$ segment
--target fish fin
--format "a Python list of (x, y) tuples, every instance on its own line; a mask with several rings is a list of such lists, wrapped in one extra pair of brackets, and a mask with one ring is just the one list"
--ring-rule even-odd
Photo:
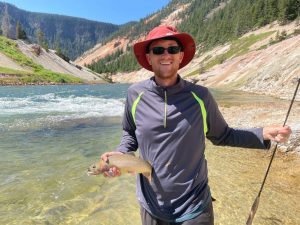
[(141, 174), (146, 178), (147, 178), (147, 179), (149, 182), (150, 184), (152, 181), (152, 173), (150, 172), (146, 172)]

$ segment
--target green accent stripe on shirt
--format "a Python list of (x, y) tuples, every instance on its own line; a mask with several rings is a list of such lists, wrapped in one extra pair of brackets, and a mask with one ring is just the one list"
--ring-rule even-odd
[(191, 92), (196, 100), (199, 104), (201, 109), (203, 120), (203, 121), (204, 132), (205, 136), (208, 130), (207, 125), (207, 113), (203, 100), (198, 97), (194, 92)]
[(135, 124), (135, 117), (136, 109), (137, 105), (140, 100), (142, 95), (143, 95), (144, 92), (141, 92), (137, 98), (133, 103), (131, 111), (132, 112), (132, 116)]

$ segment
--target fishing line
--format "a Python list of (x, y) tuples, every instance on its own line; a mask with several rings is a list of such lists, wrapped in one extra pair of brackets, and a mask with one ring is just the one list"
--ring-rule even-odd
[[(273, 152), (267, 169), (262, 183), (260, 189), (256, 198), (251, 208), (248, 219), (247, 220), (246, 225), (251, 225), (258, 207), (261, 193), (263, 189), (265, 183), (274, 157), (277, 150), (278, 143), (277, 141)], [(297, 85), (292, 99), (287, 113), (286, 116), (285, 120), (283, 124), (283, 128), (285, 126), (291, 110), (293, 104), (299, 87), (300, 82), (300, 78), (297, 78), (298, 85), (297, 83)]]

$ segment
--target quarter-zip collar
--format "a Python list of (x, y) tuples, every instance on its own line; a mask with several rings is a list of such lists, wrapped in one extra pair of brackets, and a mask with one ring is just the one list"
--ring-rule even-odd
[(169, 87), (162, 87), (156, 84), (154, 76), (150, 78), (149, 83), (150, 81), (150, 85), (148, 87), (149, 91), (156, 93), (162, 97), (165, 98), (165, 92), (166, 92), (168, 96), (175, 94), (179, 92), (183, 89), (185, 85), (185, 81), (179, 76), (181, 75), (177, 75), (177, 82), (176, 84)]
[(163, 127), (166, 128), (167, 128), (167, 120), (168, 102), (168, 97), (169, 97), (176, 94), (177, 93), (181, 92), (186, 84), (186, 83), (178, 74), (177, 76), (177, 80), (176, 84), (168, 87), (162, 87), (158, 85), (157, 84), (155, 81), (155, 77), (151, 77), (149, 81), (150, 84), (148, 86), (149, 91), (156, 93), (159, 96), (163, 99), (164, 103), (164, 107), (163, 112), (164, 112), (163, 117)]

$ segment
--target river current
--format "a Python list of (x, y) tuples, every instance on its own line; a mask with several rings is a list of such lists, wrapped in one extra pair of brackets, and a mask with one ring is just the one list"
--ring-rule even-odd
[[(35, 86), (0, 87), (0, 224), (97, 224), (132, 225), (141, 224), (139, 214), (139, 207), (135, 195), (135, 176), (127, 175), (112, 179), (106, 179), (101, 176), (87, 176), (85, 172), (88, 166), (97, 160), (102, 153), (113, 149), (118, 145), (121, 135), (121, 121), (126, 93), (128, 85), (123, 84), (113, 85), (104, 85)], [(270, 151), (215, 147), (208, 143), (206, 153), (209, 170), (209, 182), (214, 199), (215, 224), (233, 225), (245, 223), (252, 204), (259, 190), (270, 156)], [(298, 157), (293, 158), (280, 154), (275, 159), (269, 176), (260, 200), (260, 204), (254, 220), (253, 224), (266, 225), (280, 224), (291, 225), (300, 224), (300, 174), (300, 161)], [(257, 99), (255, 95), (247, 95), (238, 93), (212, 92), (219, 102), (235, 105), (237, 99), (242, 98), (248, 101), (273, 101), (273, 98), (261, 98)]]

